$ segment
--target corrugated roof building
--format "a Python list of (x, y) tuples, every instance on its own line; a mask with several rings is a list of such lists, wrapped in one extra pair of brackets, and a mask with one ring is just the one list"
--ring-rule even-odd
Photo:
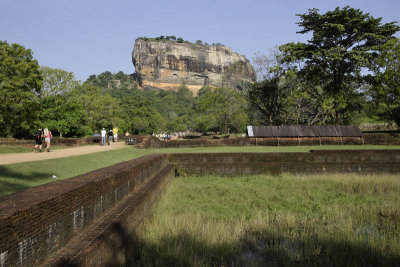
[(358, 127), (356, 126), (328, 125), (330, 126), (247, 126), (247, 132), (249, 137), (257, 137), (255, 138), (264, 137), (362, 137), (362, 133)]

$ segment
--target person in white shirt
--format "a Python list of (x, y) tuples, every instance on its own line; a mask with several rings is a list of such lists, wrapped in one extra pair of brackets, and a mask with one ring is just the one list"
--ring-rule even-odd
[(101, 131), (101, 146), (105, 146), (106, 144), (106, 131), (103, 127)]

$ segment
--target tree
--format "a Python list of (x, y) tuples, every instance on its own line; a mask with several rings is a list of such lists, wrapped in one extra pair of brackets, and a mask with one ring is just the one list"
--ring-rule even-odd
[(254, 68), (257, 80), (258, 81), (269, 80), (275, 77), (280, 76), (285, 69), (287, 69), (287, 66), (284, 66), (283, 60), (283, 56), (278, 47), (275, 47), (270, 50), (268, 55), (263, 54), (260, 52), (256, 52), (252, 58), (252, 65)]
[(279, 76), (271, 79), (258, 82), (253, 84), (251, 88), (247, 93), (247, 97), (252, 106), (263, 115), (265, 122), (269, 125), (279, 125), (283, 124), (284, 110), (288, 103), (289, 92), (287, 88), (279, 85)]
[(383, 119), (396, 122), (398, 127), (400, 128), (400, 55), (400, 39), (394, 39), (387, 42), (383, 47), (381, 55), (376, 59), (377, 67), (374, 71), (374, 76), (370, 76), (371, 82), (373, 85), (370, 89), (370, 93), (376, 105), (379, 116)]
[(120, 102), (122, 113), (122, 117), (125, 123), (125, 128), (129, 131), (136, 134), (150, 134), (154, 132), (158, 132), (164, 128), (165, 121), (157, 110), (152, 107), (151, 103), (144, 98), (138, 90), (135, 93), (120, 100)]
[(236, 90), (228, 88), (217, 88), (214, 90), (204, 90), (199, 98), (196, 110), (195, 119), (196, 129), (200, 131), (218, 131), (223, 133), (244, 131), (248, 118), (245, 110), (246, 106), (246, 102), (243, 96)]
[(86, 134), (86, 130), (85, 126), (86, 122), (86, 117), (82, 106), (71, 97), (73, 91), (79, 86), (79, 82), (75, 80), (74, 74), (60, 69), (54, 69), (47, 67), (41, 67), (41, 70), (43, 78), (43, 85), (41, 103), (43, 108), (42, 112), (41, 121), (42, 126), (47, 127), (52, 130), (54, 135), (57, 131), (62, 138), (63, 135), (70, 136), (82, 136)]
[(114, 90), (114, 88), (120, 89), (123, 88), (127, 88), (129, 89), (137, 87), (137, 83), (134, 80), (132, 76), (128, 75), (121, 71), (118, 72), (114, 74), (108, 71), (105, 71), (97, 76), (95, 75), (91, 75), (85, 82), (101, 88), (104, 90), (102, 91), (108, 91), (112, 96), (116, 96), (120, 94), (119, 93), (118, 90)]
[(359, 110), (362, 105), (362, 97), (357, 90), (365, 79), (365, 74), (361, 71), (365, 68), (371, 70), (373, 59), (380, 54), (382, 46), (388, 41), (394, 38), (393, 35), (400, 29), (394, 22), (383, 24), (381, 22), (382, 18), (375, 18), (359, 10), (347, 6), (341, 9), (337, 8), (324, 14), (319, 14), (317, 9), (310, 9), (309, 13), (296, 15), (302, 20), (298, 23), (302, 28), (299, 34), (312, 33), (312, 38), (306, 43), (291, 43), (281, 46), (280, 50), (284, 53), (284, 62), (299, 62), (300, 74), (310, 83), (321, 86), (326, 97), (333, 100), (333, 107), (334, 111), (331, 122), (348, 124), (351, 120), (353, 112)]
[(60, 69), (55, 69), (44, 66), (43, 65), (40, 69), (43, 78), (42, 97), (46, 97), (58, 95), (67, 95), (73, 91), (78, 85), (79, 87), (79, 82), (76, 80), (73, 72), (68, 72), (64, 70)]
[(169, 114), (169, 118), (173, 117), (172, 114), (176, 112), (176, 116), (181, 118), (180, 129), (175, 130), (183, 130), (183, 124), (186, 125), (185, 129), (188, 129), (192, 123), (192, 119), (194, 111), (195, 100), (193, 96), (193, 93), (189, 90), (187, 86), (181, 85), (176, 93), (173, 93), (172, 103), (168, 112)]
[(60, 137), (67, 136), (83, 136), (89, 133), (89, 132), (86, 126), (86, 115), (80, 103), (75, 102), (71, 101), (67, 97), (60, 95), (56, 95), (42, 99), (43, 109), (41, 122), (43, 126), (53, 130), (52, 131), (53, 135), (59, 133)]
[(71, 97), (71, 101), (74, 101), (83, 107), (84, 113), (85, 111), (86, 121), (87, 133), (92, 133), (97, 130), (98, 131), (103, 127), (111, 127), (117, 125), (121, 125), (123, 120), (119, 117), (120, 111), (120, 107), (116, 99), (112, 97), (108, 94), (103, 92), (99, 87), (92, 85), (88, 83), (83, 83), (72, 92)]
[(32, 51), (18, 44), (9, 44), (4, 41), (0, 41), (0, 132), (0, 136), (13, 136), (15, 137), (28, 136), (39, 123), (40, 109), (39, 97), (41, 92), (42, 84), (42, 78), (37, 60), (33, 59)]
[(88, 78), (86, 82), (98, 87), (103, 88), (107, 88), (112, 81), (113, 80), (113, 76), (111, 72), (110, 71), (106, 71), (96, 76), (97, 75), (92, 75)]

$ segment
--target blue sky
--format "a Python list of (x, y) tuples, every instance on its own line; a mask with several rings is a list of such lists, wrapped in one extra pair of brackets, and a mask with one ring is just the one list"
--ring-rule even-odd
[(0, 40), (20, 44), (32, 50), (40, 65), (74, 72), (77, 79), (84, 81), (92, 74), (99, 74), (107, 70), (114, 73), (121, 70), (129, 74), (134, 72), (131, 55), (135, 39), (142, 36), (155, 37), (162, 35), (173, 35), (194, 42), (198, 40), (210, 43), (221, 43), (244, 55), (250, 60), (255, 52), (259, 51), (266, 54), (275, 46), (290, 42), (306, 41), (308, 37), (296, 33), (299, 29), (296, 22), (300, 21), (295, 14), (306, 13), (309, 8), (318, 8), (323, 13), (338, 6), (343, 7), (347, 5), (369, 13), (375, 17), (383, 17), (383, 23), (400, 20), (400, 0), (325, 0), (204, 0), (200, 1), (184, 0), (158, 0), (154, 1), (120, 0), (113, 1), (97, 0), (0, 0)]

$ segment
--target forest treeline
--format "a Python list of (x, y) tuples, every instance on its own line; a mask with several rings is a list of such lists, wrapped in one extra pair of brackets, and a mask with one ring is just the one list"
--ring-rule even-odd
[(320, 14), (318, 9), (310, 9), (306, 14), (299, 14), (299, 34), (311, 34), (310, 40), (305, 43), (288, 43), (273, 49), (269, 55), (256, 54), (252, 62), (258, 76), (257, 82), (249, 83), (237, 81), (237, 88), (214, 88), (202, 87), (196, 96), (183, 84), (176, 92), (159, 90), (139, 90), (132, 76), (122, 72), (114, 73), (106, 71), (98, 75), (92, 75), (84, 82), (77, 81), (72, 72), (40, 66), (30, 50), (19, 44), (11, 44), (0, 40), (0, 137), (26, 137), (31, 135), (38, 126), (47, 127), (60, 136), (88, 136), (103, 128), (117, 127), (123, 131), (138, 134), (150, 134), (154, 132), (177, 132), (189, 129), (202, 132), (209, 131), (224, 133), (245, 131), (246, 125), (300, 125), (355, 124), (365, 121), (395, 122), (400, 126), (400, 42), (396, 35), (400, 28), (395, 22), (382, 23), (382, 18), (374, 18), (369, 14), (347, 6)]

